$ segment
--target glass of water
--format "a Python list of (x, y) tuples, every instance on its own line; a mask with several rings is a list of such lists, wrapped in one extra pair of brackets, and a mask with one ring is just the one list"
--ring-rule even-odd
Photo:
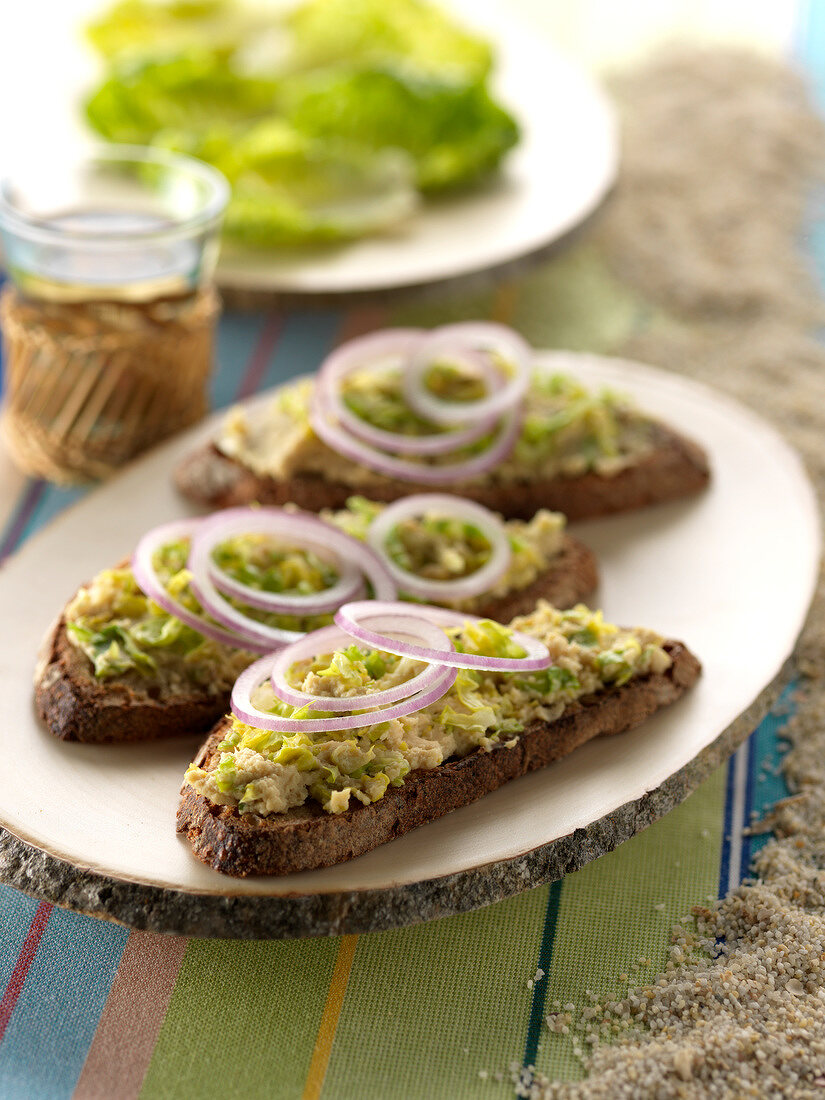
[(218, 253), (220, 224), (229, 193), (227, 183), (217, 171), (193, 158), (144, 147), (108, 146), (68, 162), (31, 162), (0, 184), (0, 235), (9, 282), (0, 305), (7, 369), (7, 388), (2, 417), (3, 433), (15, 459), (28, 472), (63, 482), (104, 476), (149, 445), (200, 418), (207, 408), (206, 388), (212, 360), (213, 331), (220, 307), (212, 282)]

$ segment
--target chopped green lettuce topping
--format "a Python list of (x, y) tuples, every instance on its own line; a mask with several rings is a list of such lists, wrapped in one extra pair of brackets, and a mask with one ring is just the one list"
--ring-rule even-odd
[[(572, 699), (626, 683), (631, 677), (665, 670), (671, 662), (658, 636), (644, 630), (626, 631), (604, 622), (602, 615), (582, 605), (562, 612), (542, 602), (533, 614), (514, 621), (513, 627), (541, 638), (552, 652), (555, 663), (541, 672), (508, 674), (461, 669), (447, 694), (420, 712), (352, 731), (284, 734), (259, 730), (234, 719), (220, 749), (220, 761), (212, 771), (191, 767), (186, 777), (194, 788), (211, 800), (238, 806), (242, 813), (271, 814), (313, 798), (332, 814), (348, 809), (352, 798), (365, 803), (383, 797), (389, 784), (399, 785), (410, 770), (435, 767), (448, 758), (511, 743), (533, 721), (554, 721)], [(371, 673), (365, 665), (372, 652), (351, 646), (336, 653), (323, 655), (313, 662), (322, 684), (326, 674), (349, 684), (373, 682), (377, 690), (390, 684), (405, 660), (381, 654), (383, 665)], [(492, 621), (451, 631), (468, 651), (513, 656), (512, 629)], [(278, 713), (302, 714), (277, 702), (273, 693), (262, 687), (258, 705)], [(226, 787), (231, 765), (223, 761), (229, 753), (235, 757), (235, 786)], [(311, 669), (304, 678), (305, 687), (313, 673)], [(296, 671), (305, 674), (309, 663)]]
[(155, 672), (156, 666), (154, 659), (144, 652), (133, 640), (129, 632), (118, 624), (108, 624), (98, 631), (92, 630), (77, 623), (69, 623), (68, 629), (73, 637), (89, 654), (94, 664), (96, 677), (103, 679), (122, 674), (130, 669), (138, 669)]
[(516, 681), (519, 687), (533, 695), (545, 697), (559, 695), (565, 691), (576, 692), (580, 686), (580, 682), (576, 675), (569, 669), (555, 666), (551, 666), (546, 669), (532, 673), (524, 678)]
[[(68, 636), (88, 655), (98, 679), (108, 679), (132, 672), (151, 679), (164, 670), (173, 670), (181, 680), (202, 684), (232, 682), (246, 660), (235, 650), (208, 639), (148, 599), (139, 589), (130, 568), (102, 571), (87, 589), (82, 589), (66, 610)], [(266, 536), (249, 535), (231, 538), (215, 548), (215, 560), (233, 578), (259, 590), (292, 594), (307, 594), (328, 588), (337, 578), (337, 573), (310, 550), (281, 547)], [(162, 546), (154, 555), (153, 564), (167, 591), (187, 609), (202, 616), (202, 610), (190, 587), (191, 576), (187, 568), (188, 540), (178, 540)], [(331, 623), (331, 615), (301, 616), (281, 615), (244, 607), (241, 601), (231, 601), (260, 622), (289, 629), (307, 630)]]
[[(487, 537), (471, 522), (434, 513), (411, 517), (397, 524), (390, 532), (385, 542), (384, 549), (400, 568), (429, 579), (446, 580), (471, 574), (487, 562), (491, 549)], [(505, 521), (504, 525), (511, 547), (510, 565), (496, 587), (497, 593), (524, 588), (535, 580), (559, 552), (563, 541), (564, 517), (541, 509), (530, 522)], [(348, 498), (346, 509), (323, 514), (325, 518), (355, 538), (366, 539), (370, 525), (382, 512), (384, 505), (359, 496)], [(471, 613), (488, 594), (484, 593), (481, 597), (457, 602), (453, 605)], [(402, 593), (402, 599), (413, 599)]]
[(384, 550), (400, 568), (426, 578), (441, 580), (447, 580), (470, 575), (482, 567), (489, 559), (492, 545), (479, 527), (471, 522), (448, 516), (426, 514), (402, 521), (392, 528), (384, 543)]
[(295, 687), (316, 696), (344, 698), (349, 695), (358, 695), (375, 693), (405, 682), (417, 674), (424, 667), (418, 662), (408, 660), (392, 654), (351, 644), (346, 648), (298, 662), (287, 672), (287, 679)]
[(516, 659), (525, 658), (525, 651), (513, 638), (511, 629), (489, 619), (483, 619), (477, 622), (467, 622), (463, 627), (450, 629), (446, 632), (452, 639), (457, 652), (493, 657)]
[(338, 581), (338, 572), (311, 550), (279, 546), (270, 536), (246, 534), (232, 537), (217, 546), (211, 555), (217, 566), (236, 580), (252, 588), (265, 592), (292, 595), (309, 595), (330, 587)]
[[(447, 429), (420, 417), (410, 408), (402, 391), (400, 371), (391, 370), (354, 372), (344, 379), (342, 397), (349, 410), (372, 426), (392, 433), (416, 436), (439, 434)], [(436, 364), (428, 371), (425, 381), (426, 387), (443, 400), (454, 401), (476, 400), (484, 396), (486, 391), (475, 374), (469, 374), (458, 366), (445, 362)], [(293, 403), (293, 415), (301, 413), (299, 407)]]
[[(534, 478), (538, 471), (577, 475), (593, 470), (608, 474), (652, 448), (656, 428), (651, 418), (638, 410), (629, 398), (606, 387), (594, 392), (567, 375), (535, 371), (531, 379), (520, 436), (504, 466)], [(342, 396), (349, 410), (372, 426), (396, 433), (417, 436), (433, 434), (433, 426), (410, 409), (403, 394), (400, 371), (384, 370), (355, 372), (344, 381)], [(306, 423), (311, 387), (298, 383), (279, 394), (278, 409), (298, 423)], [(461, 374), (447, 366), (449, 385), (445, 396), (454, 401), (461, 384)], [(465, 448), (434, 460), (451, 462), (473, 453), (473, 448)], [(486, 443), (481, 439), (475, 449)]]

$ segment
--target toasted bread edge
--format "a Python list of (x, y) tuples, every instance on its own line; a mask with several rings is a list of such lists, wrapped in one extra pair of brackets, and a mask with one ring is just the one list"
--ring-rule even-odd
[[(501, 744), (489, 752), (477, 751), (462, 759), (450, 760), (436, 768), (410, 773), (402, 786), (389, 788), (384, 798), (368, 805), (358, 804), (340, 815), (328, 815), (314, 802), (273, 817), (245, 817), (232, 808), (213, 804), (186, 785), (182, 788), (177, 830), (186, 834), (196, 857), (215, 870), (234, 876), (279, 875), (342, 863), (472, 802), (517, 777), (558, 760), (592, 738), (617, 734), (635, 727), (659, 709), (676, 701), (697, 679), (702, 669), (698, 660), (680, 641), (665, 643), (673, 663), (666, 672), (632, 680), (625, 685), (578, 700), (555, 722), (533, 722), (520, 736), (512, 749)], [(198, 755), (197, 763), (209, 762), (225, 732), (225, 721), (219, 722)]]

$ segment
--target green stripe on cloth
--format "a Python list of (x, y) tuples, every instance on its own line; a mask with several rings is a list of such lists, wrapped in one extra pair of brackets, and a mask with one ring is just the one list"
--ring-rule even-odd
[(426, 1097), (430, 1100), (460, 1100), (479, 1096), (479, 1070), (503, 1066), (523, 1049), (531, 998), (526, 982), (534, 973), (549, 888), (543, 887), (475, 912), (397, 931), (360, 936), (321, 1097), (325, 1100), (386, 1100), (390, 1097)]
[(534, 980), (530, 1013), (523, 1062), (526, 1067), (534, 1066), (544, 1020), (548, 981), (547, 976), (551, 970), (556, 932), (561, 904), (563, 879), (552, 883), (550, 886), (538, 958), (538, 964)]
[(294, 1100), (300, 1096), (307, 1075), (338, 952), (338, 938), (316, 940), (243, 942), (193, 940), (189, 943), (140, 1096), (142, 1100), (179, 1100), (183, 1097), (205, 1100), (237, 1095), (246, 1100)]
[[(723, 828), (726, 772), (724, 765), (683, 803), (664, 818), (612, 852), (565, 879), (546, 996), (546, 1012), (556, 1012), (566, 1004), (574, 1003), (573, 1022), (577, 1022), (590, 1002), (588, 990), (601, 1000), (624, 994), (628, 986), (642, 983), (663, 968), (667, 959), (671, 925), (690, 912), (692, 907), (716, 896)], [(535, 1065), (551, 1078), (571, 1079), (581, 1076), (581, 1066), (574, 1053), (573, 1027), (570, 1035), (552, 1033), (544, 1026)], [(624, 973), (626, 981), (615, 980)]]

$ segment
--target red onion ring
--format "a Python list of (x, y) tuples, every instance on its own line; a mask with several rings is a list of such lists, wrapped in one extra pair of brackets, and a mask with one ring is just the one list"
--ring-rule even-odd
[[(380, 331), (348, 342), (332, 353), (321, 366), (316, 383), (316, 393), (338, 422), (353, 435), (376, 448), (404, 454), (427, 455), (445, 454), (474, 442), (494, 427), (499, 417), (491, 414), (467, 427), (420, 437), (398, 434), (375, 427), (356, 415), (346, 405), (341, 394), (341, 382), (354, 371), (375, 365), (375, 360), (389, 359), (391, 365), (405, 366), (416, 349), (426, 337), (422, 330), (398, 328)], [(491, 389), (496, 376), (495, 370), (482, 358), (469, 351), (485, 381)]]
[(425, 708), (438, 700), (449, 690), (456, 678), (456, 670), (446, 669), (426, 691), (420, 691), (403, 701), (392, 706), (360, 714), (319, 719), (302, 719), (282, 718), (255, 707), (251, 700), (252, 693), (269, 678), (272, 665), (272, 655), (268, 655), (255, 662), (240, 675), (233, 688), (231, 700), (232, 713), (241, 721), (257, 728), (275, 732), (296, 733), (332, 733), (346, 730), (363, 728), (404, 716)]
[(252, 638), (244, 631), (227, 631), (192, 612), (171, 596), (160, 581), (152, 563), (152, 557), (156, 550), (166, 543), (183, 538), (190, 539), (201, 521), (195, 518), (168, 523), (155, 528), (142, 537), (135, 550), (131, 562), (132, 572), (138, 585), (146, 596), (168, 613), (191, 627), (204, 636), (225, 645), (254, 652), (267, 652), (267, 647)]
[[(238, 581), (218, 567), (211, 556), (216, 546), (233, 535), (264, 534), (287, 540), (292, 529), (300, 528), (300, 549), (309, 549), (327, 561), (330, 557), (328, 543), (329, 525), (310, 516), (303, 516), (273, 508), (258, 509), (234, 508), (215, 514), (203, 521), (198, 537), (209, 541), (207, 570), (213, 583), (223, 594), (235, 596), (249, 606), (277, 613), (305, 615), (321, 614), (334, 610), (349, 598), (348, 593), (363, 590), (362, 571), (351, 557), (362, 550), (362, 543), (348, 536), (350, 557), (337, 554), (332, 563), (340, 574), (335, 584), (318, 592), (305, 595), (289, 595), (265, 592)], [(307, 522), (316, 528), (316, 542), (309, 541), (303, 533), (307, 526)]]
[[(279, 651), (274, 657), (270, 677), (273, 690), (278, 697), (289, 704), (300, 707), (310, 703), (315, 710), (346, 711), (389, 705), (431, 688), (442, 675), (443, 669), (438, 666), (429, 665), (420, 673), (401, 684), (382, 691), (347, 697), (322, 697), (296, 689), (286, 679), (286, 674), (295, 663), (337, 649), (342, 641), (348, 647), (352, 642), (352, 637), (335, 625), (312, 632), (297, 642)], [(445, 643), (444, 652), (449, 652), (453, 647), (446, 635), (439, 631)], [(421, 635), (416, 622), (413, 637)]]
[(222, 625), (244, 633), (255, 640), (257, 644), (271, 650), (304, 637), (305, 632), (269, 626), (250, 619), (239, 611), (222, 596), (210, 577), (209, 566), (216, 533), (219, 540), (231, 533), (273, 532), (276, 520), (279, 532), (291, 529), (299, 538), (303, 532), (306, 537), (320, 539), (334, 551), (340, 547), (342, 557), (356, 553), (362, 569), (378, 598), (380, 593), (396, 592), (395, 586), (382, 561), (366, 546), (314, 516), (290, 513), (277, 509), (233, 509), (231, 516), (218, 514), (205, 520), (192, 539), (188, 564), (192, 575), (191, 588), (208, 614)]
[[(428, 620), (442, 626), (462, 626), (469, 622), (483, 622), (480, 617), (430, 606), (410, 605), (400, 602), (359, 601), (344, 606), (335, 614), (335, 623), (358, 641), (377, 649), (403, 656), (456, 668), (465, 668), (488, 671), (515, 672), (534, 671), (548, 667), (552, 663), (548, 648), (537, 639), (521, 632), (512, 631), (512, 639), (526, 651), (525, 658), (503, 658), (454, 652), (445, 656), (433, 649), (398, 641), (385, 633), (400, 616), (424, 614)], [(362, 618), (374, 624), (372, 629), (362, 624)]]
[[(387, 507), (372, 523), (367, 532), (367, 542), (383, 559), (387, 568), (402, 591), (429, 601), (457, 600), (475, 596), (492, 588), (509, 567), (512, 557), (511, 547), (502, 523), (494, 513), (481, 505), (450, 494), (418, 494), (402, 498)], [(488, 561), (474, 572), (465, 576), (444, 580), (424, 578), (399, 566), (386, 551), (385, 542), (393, 527), (407, 518), (419, 516), (430, 512), (435, 512), (453, 518), (466, 518), (478, 525), (491, 543), (491, 552)]]
[[(502, 325), (481, 322), (442, 326), (425, 335), (419, 329), (389, 329), (346, 343), (322, 364), (309, 408), (309, 421), (317, 436), (336, 452), (385, 476), (432, 485), (444, 485), (486, 473), (511, 452), (520, 432), (522, 400), (530, 382), (531, 349), (517, 333)], [(425, 437), (406, 436), (376, 428), (350, 412), (340, 394), (340, 382), (348, 373), (383, 360), (403, 366), (402, 387), (410, 407), (437, 425), (446, 425), (453, 430)], [(501, 388), (476, 401), (443, 401), (427, 390), (424, 375), (439, 354), (474, 360), (488, 380), (492, 392), (496, 366), (479, 356), (479, 348), (502, 348), (514, 364), (515, 372)], [(498, 424), (498, 435), (480, 455), (446, 465), (419, 464), (397, 456), (405, 454), (424, 456), (445, 455), (479, 439)]]
[(316, 391), (309, 413), (310, 424), (315, 432), (330, 448), (344, 456), (385, 476), (432, 485), (442, 485), (465, 480), (488, 471), (494, 467), (510, 453), (519, 435), (521, 423), (520, 411), (512, 409), (500, 420), (498, 436), (484, 452), (462, 462), (436, 466), (416, 463), (388, 455), (349, 435), (332, 417), (333, 413), (322, 394)]
[[(403, 375), (403, 392), (409, 407), (427, 419), (437, 424), (460, 424), (493, 416), (497, 418), (523, 400), (529, 386), (532, 352), (529, 346), (519, 334), (506, 326), (485, 322), (470, 322), (443, 326), (435, 329), (414, 347), (411, 359)], [(460, 355), (469, 348), (478, 348), (503, 348), (505, 357), (513, 363), (515, 370), (503, 387), (481, 399), (473, 401), (446, 401), (432, 393), (425, 385), (425, 374), (439, 357), (449, 355)]]

